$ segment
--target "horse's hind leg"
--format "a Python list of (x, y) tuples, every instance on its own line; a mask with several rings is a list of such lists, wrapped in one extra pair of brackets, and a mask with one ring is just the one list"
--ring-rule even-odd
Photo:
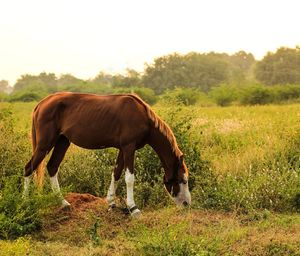
[(107, 201), (109, 204), (109, 210), (111, 210), (116, 207), (115, 199), (115, 195), (116, 191), (117, 181), (119, 180), (122, 173), (122, 171), (124, 168), (124, 163), (123, 154), (121, 150), (120, 150), (117, 158), (116, 165), (113, 172), (112, 171), (111, 180), (110, 187), (109, 187), (107, 195)]
[(51, 156), (49, 161), (47, 165), (47, 169), (50, 177), (51, 186), (53, 191), (59, 194), (59, 195), (62, 199), (62, 206), (65, 207), (69, 207), (70, 205), (63, 197), (61, 193), (59, 183), (57, 178), (58, 170), (59, 166), (63, 159), (68, 148), (69, 148), (70, 144), (69, 140), (64, 136), (60, 135), (55, 145)]
[(45, 157), (47, 153), (48, 152), (37, 147), (35, 150), (31, 159), (26, 165), (25, 167), (24, 178), (24, 187), (23, 196), (27, 196), (28, 194), (29, 186), (31, 178), (31, 174), (32, 174), (34, 170), (36, 170), (41, 163)]

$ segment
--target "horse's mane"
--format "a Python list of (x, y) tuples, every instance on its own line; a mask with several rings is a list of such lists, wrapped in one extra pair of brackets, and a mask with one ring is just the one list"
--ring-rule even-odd
[(135, 99), (145, 107), (148, 116), (153, 123), (155, 128), (156, 128), (167, 138), (171, 145), (173, 151), (177, 157), (181, 157), (183, 153), (181, 151), (179, 148), (175, 137), (174, 134), (168, 124), (161, 119), (152, 109), (146, 102), (141, 99), (138, 95), (134, 94), (127, 95)]

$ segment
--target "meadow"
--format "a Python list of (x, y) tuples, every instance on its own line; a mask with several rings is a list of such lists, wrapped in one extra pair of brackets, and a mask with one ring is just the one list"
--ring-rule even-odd
[[(142, 216), (139, 220), (132, 219), (121, 210), (111, 213), (107, 213), (107, 205), (101, 198), (105, 197), (110, 181), (110, 176), (116, 157), (115, 149), (88, 151), (72, 146), (68, 152), (60, 168), (59, 179), (65, 194), (75, 204), (70, 212), (61, 211), (46, 179), (44, 191), (39, 191), (33, 187), (31, 199), (26, 202), (21, 199), (23, 167), (30, 157), (31, 153), (30, 132), (31, 112), (36, 103), (16, 103), (0, 103), (0, 255), (300, 255), (300, 104), (293, 104), (254, 106), (207, 107), (157, 103), (153, 108), (173, 129), (180, 147), (184, 153), (190, 173), (190, 185), (192, 196), (192, 205), (190, 209), (177, 209), (166, 194), (162, 184), (163, 173), (158, 158), (148, 146), (141, 150), (136, 155), (136, 175), (135, 192), (136, 202), (143, 212)], [(124, 206), (125, 185), (123, 180), (118, 188), (119, 203)]]

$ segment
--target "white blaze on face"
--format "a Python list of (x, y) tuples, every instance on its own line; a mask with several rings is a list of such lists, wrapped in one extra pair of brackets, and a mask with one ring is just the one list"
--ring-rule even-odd
[(185, 202), (189, 204), (190, 206), (191, 202), (191, 196), (189, 191), (188, 182), (188, 180), (186, 174), (184, 174), (184, 180), (186, 180), (187, 181), (184, 185), (184, 183), (180, 183), (179, 186), (180, 186), (180, 190), (178, 194), (175, 199), (175, 201), (177, 205), (181, 205)]

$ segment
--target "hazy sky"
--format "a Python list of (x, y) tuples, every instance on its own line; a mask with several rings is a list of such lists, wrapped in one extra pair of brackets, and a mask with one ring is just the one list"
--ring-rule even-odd
[(59, 75), (63, 73), (70, 73), (79, 78), (87, 79), (95, 77), (101, 70), (111, 73), (122, 72), (127, 68), (132, 68), (142, 72), (145, 63), (152, 63), (154, 58), (175, 52), (184, 53), (195, 51), (203, 53), (211, 51), (232, 53), (242, 50), (253, 53), (257, 59), (261, 59), (268, 51), (274, 51), (281, 46), (294, 47), (300, 44), (300, 1), (295, 0), (176, 0), (47, 0), (0, 0), (0, 80), (4, 79), (13, 84), (17, 78), (26, 73), (35, 74), (42, 72), (53, 72)]

